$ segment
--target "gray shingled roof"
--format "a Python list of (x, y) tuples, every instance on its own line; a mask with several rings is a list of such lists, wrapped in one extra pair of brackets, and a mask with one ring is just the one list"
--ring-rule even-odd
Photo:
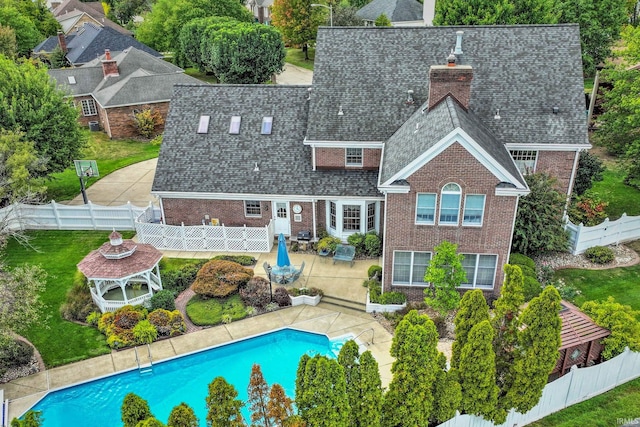
[[(311, 148), (302, 143), (307, 125), (308, 102), (306, 86), (245, 85), (177, 85), (171, 102), (152, 190), (156, 192), (184, 192), (331, 196), (380, 197), (376, 189), (378, 171), (344, 171), (312, 170)], [(273, 131), (271, 135), (260, 135), (263, 116), (273, 116)], [(239, 135), (229, 135), (230, 118), (237, 115), (242, 117)], [(211, 116), (207, 134), (196, 134), (201, 114)], [(258, 162), (259, 172), (252, 171)]]
[(120, 33), (125, 35), (132, 36), (133, 33), (107, 18), (105, 15), (103, 7), (101, 2), (82, 2), (79, 0), (66, 0), (53, 10), (53, 14), (59, 22), (69, 18), (75, 12), (81, 12), (85, 13), (103, 25), (114, 29)]
[(464, 110), (459, 103), (449, 96), (427, 112), (426, 105), (419, 108), (407, 121), (385, 144), (383, 162), (381, 168), (380, 183), (386, 182), (410, 163), (436, 144), (452, 131), (458, 128), (462, 129), (492, 157), (496, 163), (503, 167), (526, 188), (526, 183), (515, 165), (508, 151), (472, 113)]
[[(121, 52), (112, 52), (112, 57), (117, 63), (120, 75), (104, 78), (101, 61), (104, 55), (78, 68), (57, 69), (49, 70), (49, 75), (62, 87), (76, 96), (91, 93), (98, 102), (105, 108), (126, 105), (134, 105), (166, 101), (170, 100), (174, 84), (196, 84), (201, 82), (185, 74), (182, 69), (161, 59), (154, 57), (143, 51), (131, 47)], [(74, 76), (76, 81), (75, 85), (68, 84), (68, 76)]]
[(415, 0), (373, 0), (357, 11), (356, 15), (364, 20), (371, 21), (375, 21), (380, 15), (385, 14), (393, 23), (407, 21), (421, 21), (423, 18), (423, 5)]
[[(429, 66), (446, 64), (446, 58), (456, 42), (456, 31), (464, 30), (461, 64), (472, 65), (474, 72), (469, 109), (493, 134), (501, 143), (540, 143), (587, 144), (585, 108), (579, 32), (577, 24), (561, 25), (392, 28), (372, 27), (358, 28), (322, 27), (318, 33), (312, 96), (309, 113), (308, 139), (342, 141), (385, 141), (410, 118), (416, 109), (404, 105), (410, 88), (418, 106), (427, 100), (429, 83)], [(500, 109), (501, 121), (492, 120), (496, 109)], [(552, 114), (553, 107), (559, 107), (559, 114)], [(336, 115), (341, 104), (344, 115)]]

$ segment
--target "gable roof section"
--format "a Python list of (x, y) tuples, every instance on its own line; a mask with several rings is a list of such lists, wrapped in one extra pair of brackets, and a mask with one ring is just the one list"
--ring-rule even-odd
[(495, 138), (487, 128), (474, 117), (472, 113), (467, 112), (452, 96), (448, 96), (428, 111), (419, 109), (384, 145), (380, 177), (380, 184), (384, 186), (391, 185), (393, 181), (407, 178), (418, 168), (427, 163), (454, 142), (460, 143), (490, 171), (500, 180), (511, 184), (518, 190), (527, 190), (526, 183), (505, 147)]
[(101, 2), (82, 2), (78, 0), (66, 0), (53, 10), (53, 13), (57, 20), (62, 23), (62, 20), (66, 20), (80, 12), (85, 13), (99, 23), (100, 25), (114, 29), (120, 33), (125, 35), (132, 36), (132, 32), (112, 21), (108, 18), (106, 16)]
[(416, 21), (421, 21), (423, 18), (423, 5), (415, 0), (373, 0), (357, 11), (356, 15), (364, 20), (371, 21), (375, 21), (380, 15), (384, 14), (389, 18), (391, 22)]
[[(101, 60), (103, 56), (77, 68), (57, 69), (49, 70), (50, 77), (56, 81), (58, 85), (71, 92), (73, 96), (92, 94), (102, 107), (107, 108), (128, 105), (133, 105), (169, 101), (173, 92), (173, 84), (199, 84), (199, 80), (185, 74), (181, 68), (133, 47), (121, 52), (112, 52), (112, 58), (116, 61), (119, 71), (119, 76), (111, 76), (105, 79), (103, 74)], [(75, 76), (76, 85), (68, 85), (68, 76)]]
[[(385, 141), (429, 98), (429, 66), (445, 65), (447, 56), (456, 43), (456, 30), (464, 31), (460, 64), (472, 66), (474, 71), (469, 109), (502, 143), (588, 144), (587, 138), (579, 32), (578, 25), (516, 26), (423, 27), (407, 28), (377, 27), (350, 28), (342, 27), (321, 27), (318, 33), (307, 139), (311, 141)], [(413, 90), (414, 105), (406, 105), (407, 90)], [(496, 109), (500, 109), (501, 121), (493, 120)], [(553, 115), (552, 108), (557, 106), (561, 114)], [(340, 105), (344, 113), (341, 117), (337, 113)]]
[(571, 348), (592, 341), (599, 341), (612, 333), (608, 330), (599, 326), (588, 316), (582, 312), (574, 305), (563, 300), (561, 302), (561, 310), (559, 314), (562, 321), (561, 342), (560, 350)]
[[(177, 85), (171, 101), (161, 150), (151, 192), (164, 196), (199, 197), (241, 198), (264, 195), (346, 197), (381, 197), (376, 188), (378, 170), (364, 171), (312, 170), (311, 147), (302, 144), (307, 125), (308, 103), (308, 86), (258, 85)], [(261, 136), (262, 119), (273, 116), (272, 134)], [(229, 134), (231, 116), (241, 116), (240, 132), (236, 135)], [(210, 116), (207, 134), (197, 134), (199, 119), (203, 115)], [(253, 172), (256, 162), (260, 171)]]

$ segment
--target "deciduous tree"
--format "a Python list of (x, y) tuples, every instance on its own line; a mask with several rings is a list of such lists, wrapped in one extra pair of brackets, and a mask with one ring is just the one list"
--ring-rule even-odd
[(44, 167), (44, 159), (37, 157), (33, 142), (24, 141), (21, 133), (12, 132), (0, 129), (0, 209), (15, 202), (36, 201), (46, 188), (37, 182), (36, 176)]
[(430, 283), (429, 288), (424, 290), (426, 304), (440, 312), (441, 315), (449, 311), (457, 308), (460, 301), (460, 296), (456, 288), (466, 280), (466, 273), (462, 265), (463, 255), (457, 253), (457, 245), (444, 240), (442, 243), (434, 248), (435, 253), (426, 270), (424, 278), (425, 282)]
[[(71, 160), (80, 156), (80, 150), (87, 140), (78, 123), (78, 111), (71, 100), (67, 98), (65, 93), (58, 89), (49, 77), (45, 68), (36, 66), (28, 61), (16, 63), (0, 54), (0, 81), (2, 81), (2, 92), (0, 96), (0, 129), (22, 132), (22, 141), (33, 141), (37, 156), (47, 158), (46, 173), (59, 172), (71, 166)], [(38, 171), (42, 176), (46, 172)]]
[(389, 18), (384, 13), (380, 15), (379, 15), (374, 22), (375, 27), (388, 27), (392, 26), (392, 24)]
[(124, 427), (136, 427), (138, 423), (147, 419), (153, 417), (148, 404), (146, 400), (134, 393), (128, 393), (124, 399), (121, 408), (121, 418), (124, 424)]
[(525, 177), (530, 190), (529, 194), (520, 198), (515, 222), (512, 246), (512, 251), (528, 255), (533, 255), (540, 253), (566, 250), (568, 242), (567, 232), (564, 230), (562, 217), (565, 204), (565, 197), (556, 190), (556, 180), (545, 173), (533, 173)]
[(277, 383), (272, 386), (269, 394), (268, 409), (268, 417), (278, 426), (282, 426), (287, 419), (293, 415), (293, 401), (287, 396), (283, 387)]
[(477, 289), (465, 293), (462, 298), (454, 320), (455, 330), (455, 340), (452, 345), (451, 368), (457, 368), (459, 364), (461, 351), (468, 339), (468, 335), (473, 326), (485, 320), (489, 320), (489, 308), (487, 303), (481, 290)]
[(12, 27), (1, 25), (0, 23), (0, 53), (8, 58), (13, 59), (15, 58), (18, 49), (17, 44), (15, 32)]
[(578, 165), (573, 190), (574, 195), (579, 196), (583, 194), (591, 188), (594, 182), (603, 180), (603, 174), (605, 168), (601, 159), (597, 156), (587, 151), (581, 151), (579, 156)]
[(20, 12), (16, 7), (10, 6), (3, 6), (0, 2), (0, 24), (12, 28), (15, 33), (17, 47), (17, 51), (20, 56), (29, 56), (32, 50), (44, 37), (38, 30), (34, 22)]
[[(333, 13), (333, 26), (347, 26), (351, 27), (356, 26), (364, 26), (364, 20), (356, 15), (358, 8), (350, 6), (346, 6), (341, 4), (337, 4), (339, 5), (334, 6)], [(330, 24), (327, 21), (326, 25)]]
[(241, 411), (243, 404), (241, 400), (237, 399), (238, 394), (234, 386), (230, 384), (222, 377), (217, 377), (208, 385), (209, 392), (206, 398), (207, 416), (207, 425), (211, 427), (243, 427), (245, 426)]
[(559, 357), (560, 335), (562, 324), (559, 314), (560, 310), (560, 296), (557, 290), (552, 286), (547, 286), (540, 295), (531, 300), (520, 316), (521, 328), (518, 338), (518, 345), (520, 352), (514, 361), (513, 370), (513, 385), (508, 389), (504, 398), (506, 402), (505, 406), (514, 408), (521, 413), (527, 412), (537, 404), (547, 383), (549, 375), (553, 369)]
[(507, 24), (512, 19), (514, 8), (513, 4), (508, 0), (438, 0), (435, 7), (434, 25), (484, 25)]
[(302, 47), (311, 42), (315, 41), (318, 28), (324, 21), (324, 8), (320, 7), (313, 7), (310, 5), (317, 2), (313, 0), (274, 0), (271, 12), (272, 19), (271, 23), (281, 32), (286, 42), (292, 44)]
[(269, 388), (264, 378), (259, 364), (253, 364), (248, 389), (248, 399), (249, 409), (251, 412), (251, 419), (252, 425), (270, 427), (272, 424), (268, 411), (269, 395)]
[(194, 410), (188, 405), (183, 402), (173, 408), (169, 416), (167, 427), (198, 427), (199, 423), (198, 419), (195, 414)]

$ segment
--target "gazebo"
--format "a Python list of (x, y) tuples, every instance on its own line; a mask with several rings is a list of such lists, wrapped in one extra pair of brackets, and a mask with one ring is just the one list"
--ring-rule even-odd
[(562, 321), (560, 356), (554, 369), (551, 374), (551, 378), (555, 379), (567, 373), (572, 366), (585, 367), (591, 366), (599, 361), (601, 353), (603, 349), (602, 340), (606, 337), (610, 335), (610, 331), (595, 324), (587, 315), (583, 313), (575, 306), (568, 302), (563, 300), (561, 303), (561, 310), (559, 314)]
[(114, 230), (109, 237), (110, 241), (90, 253), (77, 265), (79, 269), (86, 277), (90, 284), (92, 299), (102, 312), (114, 311), (123, 306), (143, 304), (152, 298), (153, 293), (162, 289), (162, 285), (158, 266), (163, 254), (150, 244), (137, 243), (129, 239), (123, 240), (122, 235)]

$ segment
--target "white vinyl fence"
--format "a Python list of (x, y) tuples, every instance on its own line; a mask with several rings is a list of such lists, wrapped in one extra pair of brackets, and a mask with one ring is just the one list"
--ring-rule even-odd
[[(640, 353), (632, 352), (627, 348), (623, 353), (608, 361), (597, 365), (585, 368), (572, 367), (569, 373), (545, 386), (539, 403), (531, 410), (525, 414), (521, 414), (512, 410), (509, 414), (505, 423), (499, 426), (504, 427), (523, 426), (577, 403), (584, 401), (640, 376)], [(495, 427), (493, 423), (476, 416), (468, 415), (459, 415), (441, 424), (437, 427)]]
[(596, 226), (588, 227), (581, 224), (577, 226), (566, 218), (565, 229), (569, 232), (570, 248), (571, 252), (575, 255), (582, 253), (587, 249), (594, 246), (603, 246), (620, 243), (633, 240), (640, 238), (640, 216), (628, 216), (624, 214), (617, 221), (611, 221), (607, 218), (604, 222)]

